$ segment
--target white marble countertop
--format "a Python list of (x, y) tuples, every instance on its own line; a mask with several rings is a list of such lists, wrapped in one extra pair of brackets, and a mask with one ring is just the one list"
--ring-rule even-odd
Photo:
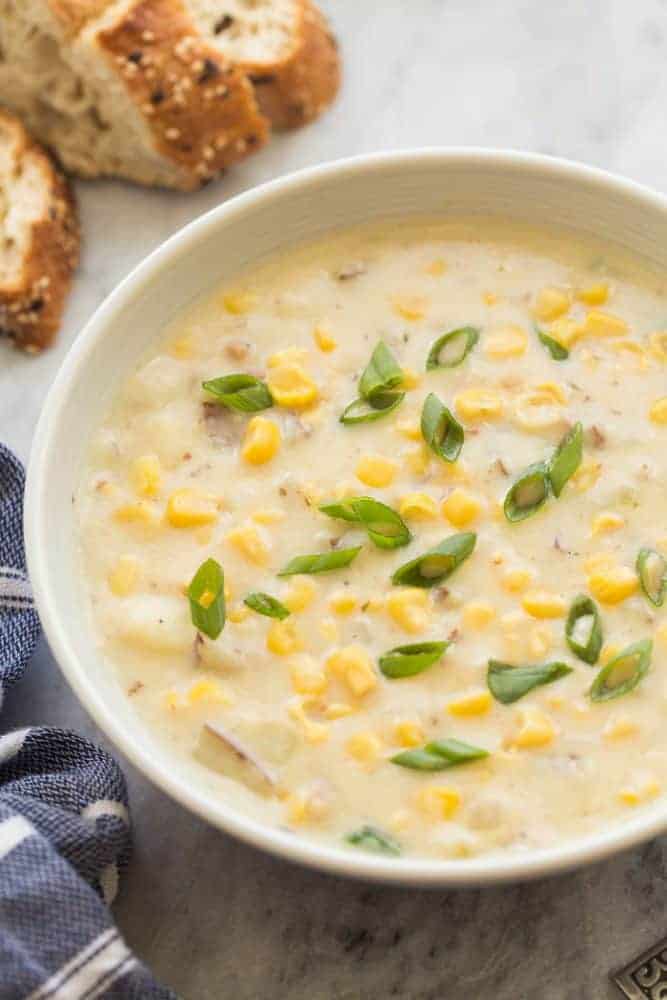
[[(592, 1000), (617, 996), (606, 975), (667, 933), (666, 897), (667, 839), (603, 864), (555, 879), (516, 887), (464, 892), (404, 891), (355, 884), (291, 867), (238, 844), (185, 813), (128, 766), (137, 848), (115, 912), (129, 943), (187, 1000), (257, 1000), (267, 997), (295, 1000), (386, 999), (453, 1000), (492, 996), (497, 1000)], [(144, 255), (182, 225), (225, 198), (265, 180), (315, 162), (372, 150), (423, 145), (485, 145), (547, 152), (602, 166), (665, 189), (667, 82), (667, 5), (661, 0), (566, 0), (558, 4), (511, 0), (490, 4), (480, 0), (327, 0), (345, 59), (345, 86), (337, 105), (320, 122), (298, 133), (275, 139), (269, 148), (198, 194), (184, 196), (107, 183), (78, 185), (85, 240), (83, 260), (58, 346), (34, 360), (0, 344), (0, 437), (25, 459), (44, 395), (70, 343), (101, 300)], [(41, 723), (69, 726), (103, 741), (63, 681), (43, 642), (25, 679), (8, 699), (2, 726)]]

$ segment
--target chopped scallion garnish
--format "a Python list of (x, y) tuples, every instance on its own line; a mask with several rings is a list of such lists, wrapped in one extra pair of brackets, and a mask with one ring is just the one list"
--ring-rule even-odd
[(286, 618), (290, 615), (290, 611), (282, 603), (272, 596), (262, 592), (254, 592), (247, 595), (244, 599), (244, 604), (261, 615), (282, 620)]
[(603, 640), (603, 635), (600, 614), (594, 601), (587, 595), (579, 595), (573, 602), (570, 608), (566, 622), (565, 629), (566, 640), (571, 650), (581, 660), (591, 665), (597, 663)]
[(539, 340), (549, 352), (553, 360), (562, 361), (569, 358), (569, 350), (566, 348), (554, 338), (549, 335), (538, 328), (535, 329)]
[(441, 335), (432, 345), (426, 361), (426, 370), (432, 370), (438, 368), (449, 368), (457, 366), (462, 363), (479, 340), (479, 330), (472, 327), (463, 327)]
[(192, 623), (197, 630), (213, 640), (217, 639), (224, 627), (226, 614), (224, 590), (224, 573), (222, 568), (215, 559), (210, 558), (201, 565), (189, 585), (187, 591), (190, 607)]
[(577, 422), (574, 426), (562, 439), (548, 464), (548, 471), (553, 492), (556, 498), (560, 497), (563, 489), (567, 482), (576, 471), (581, 463), (583, 450), (583, 430), (581, 422)]
[(381, 655), (378, 662), (383, 675), (392, 679), (411, 677), (421, 673), (440, 659), (450, 644), (448, 641), (432, 641), (396, 647)]
[(256, 412), (273, 406), (273, 398), (267, 385), (259, 379), (245, 374), (232, 374), (203, 382), (203, 388), (214, 397), (217, 402), (230, 408), (242, 412)]
[(599, 702), (606, 701), (627, 694), (636, 687), (649, 670), (653, 644), (651, 640), (642, 640), (627, 647), (605, 665), (598, 673), (589, 691), (589, 695), (592, 701)]
[(331, 571), (348, 566), (356, 557), (361, 550), (361, 546), (335, 550), (330, 552), (298, 556), (294, 558), (279, 572), (277, 576), (285, 576), (301, 574), (313, 574)]
[(459, 455), (464, 441), (464, 432), (462, 427), (449, 410), (434, 393), (429, 393), (423, 405), (421, 420), (421, 432), (424, 439), (434, 453), (447, 462), (455, 462)]
[(392, 583), (396, 585), (406, 585), (426, 588), (430, 588), (448, 578), (468, 557), (473, 551), (476, 541), (476, 533), (465, 532), (450, 536), (434, 548), (398, 568), (392, 576)]
[(340, 418), (343, 424), (353, 424), (377, 420), (391, 412), (398, 406), (406, 394), (398, 390), (403, 378), (403, 372), (389, 349), (381, 340), (375, 348), (368, 364), (361, 376), (358, 385), (359, 397), (347, 406)]
[(430, 742), (423, 747), (404, 751), (392, 757), (391, 761), (396, 764), (411, 769), (423, 771), (440, 771), (451, 767), (485, 758), (489, 755), (488, 751), (465, 743), (455, 739), (444, 739)]
[(391, 549), (408, 544), (412, 536), (399, 514), (386, 505), (370, 497), (350, 497), (340, 502), (321, 505), (319, 510), (331, 517), (362, 524), (374, 544), (381, 548)]
[(488, 661), (487, 678), (487, 685), (496, 700), (504, 704), (513, 703), (535, 688), (552, 682), (572, 672), (572, 668), (561, 662), (556, 661), (540, 664), (517, 666), (492, 659)]
[(372, 404), (361, 396), (348, 405), (339, 418), (340, 422), (344, 424), (355, 424), (372, 422), (386, 416), (397, 408), (404, 398), (405, 393), (392, 391), (378, 394), (374, 399)]
[(395, 856), (401, 854), (401, 847), (395, 840), (377, 828), (367, 824), (349, 834), (345, 837), (346, 842), (352, 845), (374, 853), (379, 853), (390, 854)]
[(641, 548), (636, 561), (636, 567), (642, 589), (646, 597), (654, 606), (659, 607), (663, 605), (667, 591), (667, 560), (661, 553), (649, 548)]
[(550, 493), (550, 481), (547, 466), (543, 463), (535, 463), (527, 468), (509, 490), (506, 495), (503, 507), (506, 519), (511, 522), (519, 522), (531, 516), (541, 508), (548, 498)]

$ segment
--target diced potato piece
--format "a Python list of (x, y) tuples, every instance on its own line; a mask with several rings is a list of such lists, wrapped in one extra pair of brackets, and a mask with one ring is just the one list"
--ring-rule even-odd
[(533, 315), (539, 320), (545, 322), (551, 321), (565, 314), (570, 309), (570, 299), (568, 293), (561, 289), (553, 286), (546, 286), (537, 294), (533, 309)]
[(482, 388), (472, 388), (461, 392), (456, 396), (454, 401), (456, 412), (462, 420), (477, 421), (499, 420), (503, 412), (503, 404), (501, 399), (493, 390)]
[(267, 648), (276, 655), (282, 656), (289, 655), (298, 651), (303, 648), (303, 643), (295, 625), (289, 620), (277, 620), (272, 622), (267, 634), (266, 640)]
[(614, 512), (604, 511), (596, 515), (593, 519), (591, 526), (591, 535), (595, 537), (601, 534), (617, 531), (624, 527), (625, 523), (625, 519), (620, 515)]
[(462, 528), (468, 525), (478, 517), (481, 509), (481, 504), (474, 496), (461, 488), (457, 487), (442, 502), (441, 509), (444, 516), (453, 526)]
[(500, 360), (517, 357), (525, 353), (528, 342), (526, 331), (520, 326), (509, 324), (492, 331), (484, 338), (484, 350), (487, 357), (496, 360)]
[(141, 652), (188, 656), (191, 652), (195, 634), (193, 627), (188, 617), (187, 602), (180, 599), (174, 600), (152, 595), (135, 596), (132, 601), (122, 605), (122, 613), (115, 613), (109, 624), (109, 630), (114, 639), (119, 639)]
[(234, 546), (249, 562), (263, 567), (268, 563), (270, 548), (255, 526), (250, 523), (246, 523), (231, 530), (226, 537), (228, 542)]
[(460, 791), (454, 787), (441, 785), (431, 785), (419, 790), (416, 799), (419, 810), (430, 820), (438, 821), (452, 819), (461, 806), (462, 800)]
[(667, 397), (663, 397), (656, 400), (651, 406), (649, 413), (651, 421), (659, 425), (663, 425), (667, 424)]
[(422, 632), (428, 623), (429, 619), (429, 598), (425, 590), (418, 588), (405, 588), (393, 591), (387, 596), (386, 603), (387, 610), (395, 623), (408, 633), (416, 634)]
[(358, 596), (354, 593), (347, 589), (334, 592), (331, 597), (330, 602), (330, 607), (336, 614), (343, 615), (348, 615), (355, 611), (359, 605), (359, 601)]
[(609, 566), (593, 571), (588, 575), (587, 582), (588, 588), (594, 598), (602, 603), (611, 605), (619, 603), (634, 595), (638, 589), (638, 580), (634, 571), (624, 566)]
[(297, 693), (307, 695), (319, 695), (325, 692), (328, 685), (328, 679), (324, 671), (314, 658), (305, 654), (301, 654), (293, 658), (290, 667), (290, 677), (293, 688)]
[(417, 492), (408, 494), (401, 498), (399, 505), (399, 513), (404, 519), (423, 520), (431, 519), (437, 516), (437, 505), (435, 500), (427, 494)]
[(424, 732), (423, 728), (419, 722), (415, 720), (403, 720), (396, 723), (394, 730), (394, 738), (399, 745), (405, 748), (410, 748), (420, 745), (424, 740)]
[(131, 479), (135, 490), (139, 496), (148, 497), (155, 497), (159, 493), (161, 482), (161, 471), (159, 459), (154, 455), (145, 455), (135, 460), (131, 469)]
[(241, 452), (243, 459), (253, 465), (263, 464), (271, 460), (279, 450), (281, 442), (281, 435), (279, 427), (274, 421), (262, 416), (254, 416), (248, 423)]
[(529, 614), (536, 618), (545, 619), (556, 618), (564, 616), (567, 610), (567, 606), (565, 601), (560, 595), (544, 590), (533, 590), (524, 594), (522, 601), (522, 607)]
[(495, 608), (491, 604), (481, 601), (473, 601), (465, 605), (462, 612), (462, 620), (465, 627), (474, 629), (486, 627), (495, 618), (496, 614)]
[(371, 763), (375, 761), (381, 752), (382, 744), (378, 736), (371, 732), (362, 732), (354, 735), (347, 740), (346, 747), (347, 753), (360, 763)]
[(293, 577), (288, 590), (283, 600), (286, 607), (293, 613), (305, 610), (312, 602), (315, 596), (317, 590), (316, 585), (312, 580), (305, 576), (297, 576)]
[(534, 749), (543, 747), (552, 743), (557, 734), (556, 728), (549, 716), (535, 706), (519, 709), (519, 728), (510, 741), (510, 745), (520, 749)]
[(492, 698), (489, 690), (480, 690), (467, 693), (449, 702), (445, 708), (448, 713), (457, 717), (465, 717), (478, 716), (487, 713), (492, 705)]
[(361, 457), (357, 465), (356, 472), (357, 478), (366, 485), (377, 488), (381, 488), (390, 485), (396, 475), (397, 467), (393, 461), (382, 456), (374, 455), (366, 455)]
[(214, 522), (218, 517), (218, 499), (193, 487), (176, 490), (168, 500), (166, 513), (167, 519), (173, 527), (182, 528), (196, 527)]
[(587, 315), (585, 321), (585, 333), (590, 336), (604, 338), (612, 336), (618, 336), (627, 334), (628, 330), (627, 323), (619, 317), (613, 315), (599, 310), (590, 310)]
[(109, 573), (107, 580), (109, 588), (114, 595), (120, 597), (124, 597), (129, 595), (135, 591), (139, 577), (139, 561), (134, 555), (122, 555), (117, 561)]
[(328, 354), (337, 348), (337, 342), (333, 336), (324, 328), (320, 326), (316, 326), (313, 332), (313, 336), (316, 344), (321, 351)]
[(589, 306), (603, 305), (607, 301), (609, 293), (609, 286), (607, 282), (598, 282), (577, 290), (576, 296), (578, 300)]
[(361, 697), (373, 690), (377, 685), (378, 678), (370, 655), (361, 645), (353, 644), (336, 651), (329, 656), (326, 662), (327, 668), (333, 675), (344, 682), (355, 697)]

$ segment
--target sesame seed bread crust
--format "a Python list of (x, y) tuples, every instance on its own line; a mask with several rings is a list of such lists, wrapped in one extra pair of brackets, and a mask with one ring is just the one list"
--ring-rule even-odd
[(260, 107), (275, 128), (291, 128), (300, 126), (316, 118), (334, 100), (340, 85), (341, 75), (337, 41), (322, 13), (308, 0), (298, 0), (299, 11), (292, 49), (280, 62), (271, 67), (251, 63), (243, 65), (253, 83)]
[(29, 171), (33, 179), (40, 182), (40, 215), (30, 218), (27, 210), (25, 222), (28, 231), (23, 233), (21, 258), (13, 274), (8, 274), (6, 268), (0, 268), (0, 331), (13, 339), (16, 345), (34, 354), (51, 343), (60, 325), (64, 305), (79, 258), (79, 226), (74, 198), (68, 184), (45, 151), (32, 140), (21, 123), (12, 115), (0, 108), (0, 143), (9, 148), (5, 173), (0, 179), (5, 195), (11, 197), (12, 185), (22, 172)]
[(251, 85), (242, 69), (226, 63), (217, 51), (200, 37), (183, 4), (178, 0), (139, 0), (113, 24), (96, 33), (96, 43), (100, 51), (122, 76), (128, 93), (149, 126), (156, 152), (175, 165), (173, 186), (186, 190), (196, 188), (229, 165), (261, 147), (268, 139), (268, 124), (259, 110)]

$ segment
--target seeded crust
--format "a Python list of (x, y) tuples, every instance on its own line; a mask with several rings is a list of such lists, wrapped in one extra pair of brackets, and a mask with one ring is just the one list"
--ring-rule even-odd
[[(10, 336), (18, 346), (31, 353), (37, 353), (51, 343), (60, 325), (64, 305), (79, 258), (79, 226), (74, 198), (68, 184), (43, 149), (32, 140), (21, 123), (12, 115), (0, 108), (0, 141), (12, 143), (14, 171), (29, 167), (37, 172), (44, 186), (45, 209), (40, 217), (26, 220), (31, 229), (26, 235), (25, 245), (18, 273), (11, 278), (0, 269), (0, 332)], [(0, 184), (11, 194), (12, 177), (0, 177)]]
[(316, 118), (334, 100), (340, 85), (341, 75), (337, 41), (322, 13), (308, 0), (298, 0), (299, 13), (291, 51), (274, 68), (250, 63), (242, 65), (253, 83), (261, 110), (270, 120), (273, 126), (280, 129), (298, 127)]
[(99, 31), (95, 40), (100, 52), (122, 76), (128, 93), (149, 125), (155, 149), (177, 168), (173, 186), (186, 190), (196, 188), (229, 165), (264, 145), (268, 137), (268, 124), (259, 110), (252, 87), (243, 70), (226, 62), (216, 50), (202, 39), (180, 0), (140, 0), (114, 24)]

